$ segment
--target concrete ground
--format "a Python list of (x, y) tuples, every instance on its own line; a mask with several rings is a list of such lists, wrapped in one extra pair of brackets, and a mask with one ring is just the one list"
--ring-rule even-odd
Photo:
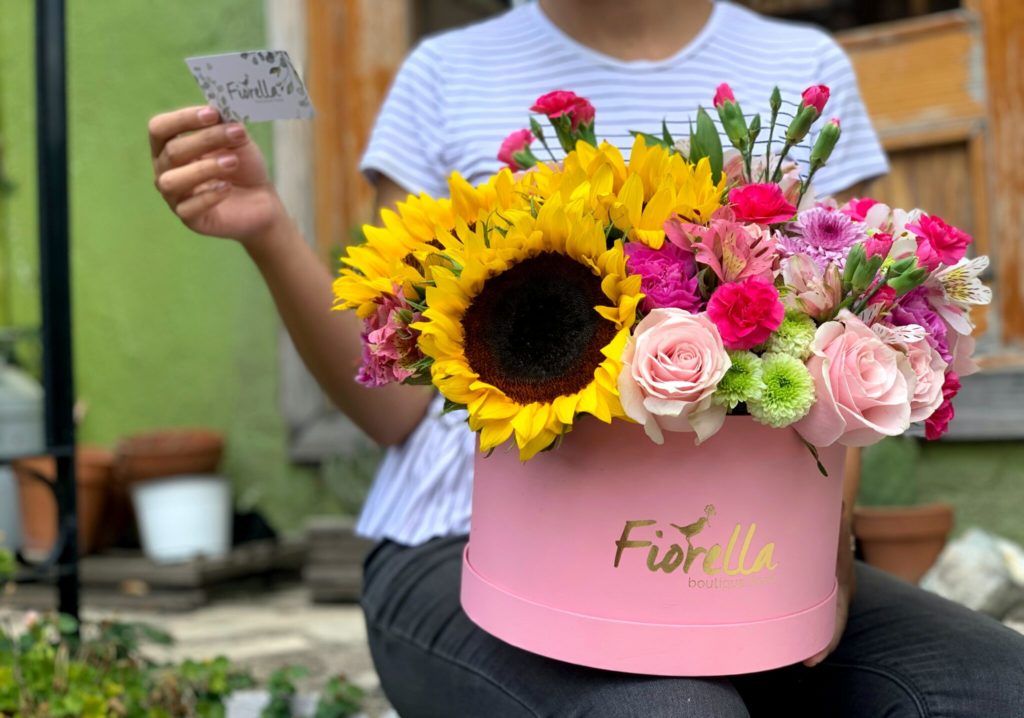
[[(358, 605), (313, 605), (304, 586), (296, 585), (270, 592), (226, 597), (206, 607), (182, 613), (128, 612), (85, 608), (82, 614), (85, 620), (109, 619), (147, 623), (166, 631), (175, 638), (175, 645), (168, 647), (151, 646), (146, 652), (157, 660), (203, 659), (224, 655), (238, 665), (250, 669), (258, 680), (263, 680), (275, 669), (289, 665), (305, 666), (310, 674), (297, 682), (300, 690), (317, 690), (332, 676), (342, 673), (367, 693), (366, 710), (371, 718), (384, 718), (390, 713), (369, 655), (362, 613)], [(21, 618), (0, 606), (0, 617)]]

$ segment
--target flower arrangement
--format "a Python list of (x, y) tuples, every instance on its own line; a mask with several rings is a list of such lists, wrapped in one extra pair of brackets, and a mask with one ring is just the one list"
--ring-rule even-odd
[[(729, 414), (746, 414), (764, 425), (794, 428), (810, 448), (832, 445), (865, 446), (924, 420), (928, 439), (941, 437), (951, 419), (960, 377), (973, 371), (970, 308), (992, 298), (978, 276), (988, 265), (988, 257), (967, 258), (971, 236), (926, 211), (897, 209), (867, 197), (842, 204), (813, 194), (812, 179), (828, 160), (842, 133), (839, 119), (827, 120), (814, 139), (805, 173), (786, 157), (807, 139), (830, 98), (827, 86), (808, 87), (792, 113), (785, 113), (778, 88), (772, 94), (765, 142), (760, 115), (747, 119), (728, 84), (722, 84), (711, 103), (731, 147), (724, 149), (716, 122), (701, 107), (687, 138), (675, 139), (664, 123), (660, 135), (637, 132), (628, 159), (611, 144), (596, 142), (593, 106), (572, 92), (556, 91), (539, 98), (531, 110), (547, 117), (554, 134), (550, 139), (536, 118), (502, 142), (498, 157), (509, 166), (476, 187), (454, 172), (448, 199), (414, 196), (382, 213), (383, 227), (365, 227), (366, 243), (349, 248), (335, 284), (336, 308), (356, 310), (364, 322), (364, 355), (357, 379), (371, 387), (396, 382), (436, 385), (450, 409), (465, 409), (483, 452), (514, 438), (523, 461), (555, 445), (581, 415), (640, 423), (653, 442), (663, 443), (665, 432), (694, 432), (698, 443), (715, 434)], [(567, 154), (557, 162), (548, 140), (556, 141)]]

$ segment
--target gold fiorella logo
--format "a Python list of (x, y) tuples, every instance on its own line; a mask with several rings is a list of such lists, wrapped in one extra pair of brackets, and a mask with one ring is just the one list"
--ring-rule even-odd
[[(665, 532), (654, 519), (627, 520), (619, 538), (615, 543), (614, 568), (619, 567), (629, 549), (646, 549), (646, 567), (652, 572), (672, 573), (681, 568), (689, 577), (688, 586), (692, 588), (735, 588), (774, 581), (774, 542), (764, 543), (750, 561), (758, 524), (751, 523), (744, 534), (743, 525), (736, 522), (725, 548), (719, 542), (706, 547), (698, 544), (698, 535), (708, 526), (716, 512), (715, 506), (709, 504), (705, 508), (704, 516), (687, 525), (669, 524), (673, 532), (668, 535), (675, 540), (665, 548), (656, 541), (665, 538)], [(700, 572), (709, 578), (696, 578), (689, 575), (696, 563)], [(675, 531), (685, 540), (685, 546), (679, 543)], [(742, 544), (737, 548), (742, 536)]]

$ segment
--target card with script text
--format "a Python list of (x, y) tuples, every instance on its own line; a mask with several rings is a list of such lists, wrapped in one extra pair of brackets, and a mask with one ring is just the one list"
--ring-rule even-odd
[(186, 62), (209, 103), (215, 106), (227, 121), (256, 122), (283, 119), (311, 119), (315, 114), (302, 79), (284, 50), (261, 50), (186, 58)]

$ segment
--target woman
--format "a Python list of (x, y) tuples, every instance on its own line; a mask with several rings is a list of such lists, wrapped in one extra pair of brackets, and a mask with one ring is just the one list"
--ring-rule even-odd
[[(746, 716), (750, 715), (877, 716), (1007, 716), (1024, 714), (1024, 639), (997, 623), (852, 561), (847, 519), (839, 545), (840, 599), (833, 645), (804, 665), (752, 676), (700, 679), (646, 677), (593, 670), (546, 659), (506, 645), (475, 628), (458, 606), (461, 552), (469, 526), (473, 439), (458, 415), (441, 417), (430, 391), (395, 385), (369, 392), (353, 380), (360, 357), (359, 328), (353, 316), (330, 314), (331, 277), (303, 240), (273, 188), (258, 151), (240, 125), (222, 124), (211, 108), (188, 108), (152, 118), (150, 132), (157, 186), (182, 221), (198, 233), (239, 240), (263, 274), (286, 325), (310, 369), (333, 401), (376, 441), (391, 447), (360, 519), (359, 532), (381, 542), (367, 559), (364, 602), (371, 648), (386, 693), (403, 716)], [(445, 177), (454, 169), (476, 182), (498, 168), (494, 156), (502, 137), (523, 125), (524, 111), (536, 97), (552, 89), (570, 89), (591, 99), (598, 111), (598, 136), (628, 146), (628, 130), (687, 120), (699, 104), (708, 105), (716, 84), (728, 81), (749, 110), (767, 113), (767, 99), (775, 83), (791, 98), (808, 85), (822, 83), (833, 88), (830, 112), (843, 118), (844, 138), (817, 183), (819, 192), (832, 193), (887, 171), (887, 164), (862, 105), (849, 61), (829, 36), (812, 29), (766, 19), (734, 5), (701, 0), (539, 0), (494, 19), (426, 41), (405, 61), (381, 113), (362, 166), (377, 188), (379, 206), (390, 206), (410, 192), (445, 193)]]

